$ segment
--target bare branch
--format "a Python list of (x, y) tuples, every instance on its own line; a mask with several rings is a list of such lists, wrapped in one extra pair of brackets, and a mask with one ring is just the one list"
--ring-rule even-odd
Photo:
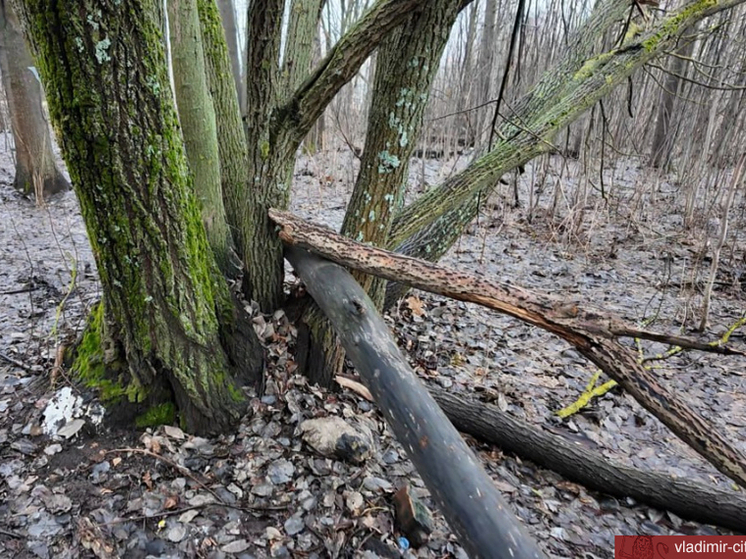
[(298, 89), (292, 97), (280, 110), (282, 125), (292, 131), (298, 142), (304, 137), (340, 89), (351, 80), (368, 57), (389, 32), (403, 22), (408, 14), (424, 4), (424, 0), (378, 0), (347, 34), (339, 40), (326, 57)]
[(355, 242), (328, 229), (305, 221), (288, 212), (269, 210), (270, 218), (282, 227), (279, 236), (287, 244), (302, 247), (333, 261), (380, 277), (464, 301), (480, 304), (544, 329), (572, 344), (579, 352), (617, 382), (644, 407), (721, 472), (740, 484), (746, 483), (746, 457), (731, 444), (676, 394), (661, 384), (653, 373), (640, 364), (634, 354), (614, 340), (614, 329), (623, 324), (621, 320), (605, 314), (582, 309), (578, 304), (564, 302), (554, 297), (539, 294), (506, 284), (500, 284), (459, 271)]

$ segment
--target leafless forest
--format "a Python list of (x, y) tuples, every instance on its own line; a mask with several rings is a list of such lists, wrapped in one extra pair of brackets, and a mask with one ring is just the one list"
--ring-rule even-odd
[[(68, 435), (45, 432), (45, 408), (74, 380), (60, 350), (78, 341), (102, 288), (75, 193), (65, 190), (68, 175), (53, 133), (41, 146), (13, 139), (13, 73), (30, 67), (14, 54), (12, 36), (5, 32), (0, 47), (3, 94), (0, 100), (0, 412), (0, 552), (26, 557), (195, 557), (467, 557), (463, 548), (349, 363), (332, 389), (318, 388), (301, 375), (295, 352), (299, 328), (292, 304), (270, 313), (246, 300), (268, 364), (266, 386), (234, 433), (200, 439), (175, 426), (101, 431), (86, 418)], [(640, 328), (735, 350), (731, 355), (684, 350), (670, 339), (626, 336), (624, 347), (716, 428), (737, 452), (746, 453), (745, 344), (746, 320), (746, 5), (740, 4), (689, 26), (673, 47), (640, 68), (554, 137), (547, 152), (510, 171), (479, 204), (477, 217), (441, 260), (446, 266), (506, 285), (545, 293), (572, 306), (608, 312)], [(471, 397), (625, 468), (670, 474), (742, 500), (731, 477), (713, 468), (571, 346), (546, 331), (476, 305), (412, 289), (387, 310), (384, 318), (419, 379), (439, 391)], [(596, 0), (476, 0), (466, 2), (449, 34), (410, 163), (404, 198), (411, 203), (492, 150), (507, 125), (526, 131), (518, 103), (566, 54), (570, 39), (591, 14)], [(647, 501), (576, 483), (473, 431), (467, 439), (541, 550), (553, 557), (613, 557), (614, 534), (729, 534), (734, 525), (687, 519)], [(341, 231), (363, 156), (376, 77), (376, 51), (329, 104), (297, 150), (289, 210), (311, 221)], [(371, 455), (363, 466), (321, 456), (300, 430), (301, 419), (339, 415), (373, 439)], [(370, 0), (322, 0), (310, 64), (319, 64), (374, 3)], [(643, 27), (692, 2), (685, 0), (638, 1), (629, 16), (598, 37), (595, 53), (622, 49)], [(242, 110), (246, 111), (247, 0), (218, 0)], [(395, 517), (392, 494), (406, 482), (435, 514), (428, 543), (410, 542)], [(29, 156), (59, 169), (61, 187), (37, 185), (20, 193), (13, 176)], [(285, 288), (291, 299), (301, 290), (298, 277), (287, 272)], [(302, 3), (285, 1), (285, 18)], [(283, 46), (293, 31), (284, 24)], [(96, 407), (86, 395), (87, 415)]]

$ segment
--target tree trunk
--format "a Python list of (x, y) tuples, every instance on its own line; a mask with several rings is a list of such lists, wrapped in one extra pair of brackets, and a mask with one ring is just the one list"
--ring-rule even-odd
[(243, 78), (241, 59), (243, 52), (239, 44), (238, 37), (238, 28), (236, 24), (236, 12), (233, 0), (216, 0), (222, 27), (224, 31), (224, 43), (226, 44), (229, 55), (231, 74), (234, 80), (239, 106), (241, 108), (245, 107), (246, 87), (246, 82)]
[[(671, 126), (671, 121), (673, 114), (675, 102), (679, 95), (679, 88), (685, 68), (685, 59), (690, 57), (694, 48), (695, 40), (691, 38), (675, 51), (678, 56), (672, 56), (668, 68), (669, 73), (666, 78), (660, 97), (659, 107), (656, 122), (655, 133), (652, 144), (651, 153), (651, 167), (666, 169), (670, 161), (671, 149), (675, 144), (675, 133)], [(696, 28), (692, 28), (692, 32), (696, 32)]]
[[(240, 102), (231, 75), (229, 47), (226, 43), (215, 0), (197, 0), (207, 82), (215, 113), (220, 173), (221, 187), (226, 215), (232, 231), (237, 232), (241, 221), (240, 210), (246, 190), (246, 178), (248, 155), (246, 139), (241, 120)], [(241, 236), (234, 233), (233, 238), (238, 254), (242, 254)]]
[(343, 268), (297, 248), (288, 247), (287, 256), (317, 302), (331, 321), (353, 363), (362, 376), (392, 430), (414, 464), (452, 529), (459, 535), (461, 543), (472, 558), (489, 558), (499, 556), (527, 559), (545, 557), (511, 512), (491, 479), (481, 466), (479, 460), (468, 447), (420, 382), (402, 354), (372, 302), (355, 280)]
[(233, 262), (233, 244), (226, 217), (221, 186), (221, 173), (215, 112), (206, 77), (204, 55), (196, 0), (168, 0), (168, 18), (176, 101), (189, 165), (200, 206), (208, 240), (220, 269), (225, 276), (234, 277), (239, 268)]
[(624, 499), (630, 497), (641, 503), (663, 510), (668, 510), (683, 518), (720, 526), (742, 533), (746, 530), (746, 498), (736, 491), (727, 491), (708, 485), (699, 484), (664, 473), (646, 471), (609, 462), (603, 454), (578, 445), (558, 435), (547, 432), (539, 426), (531, 425), (473, 397), (453, 394), (434, 386), (427, 386), (432, 396), (459, 431), (496, 445), (503, 450), (529, 460), (542, 467), (553, 470), (568, 479), (593, 490)]
[[(377, 54), (372, 100), (360, 169), (342, 227), (342, 234), (375, 246), (385, 245), (393, 215), (402, 205), (408, 177), (409, 162), (421, 132), (423, 114), (428, 102), (431, 85), (439, 66), (441, 55), (461, 6), (452, 0), (432, 0), (419, 12), (412, 15), (384, 41)], [(302, 348), (308, 347), (308, 357), (302, 356), (299, 362), (307, 364), (304, 371), (311, 381), (328, 386), (343, 364), (341, 349), (335, 337), (329, 334), (329, 323), (311, 306), (300, 319), (307, 327), (299, 331), (310, 336), (298, 345)], [(385, 292), (385, 282), (366, 274), (352, 273), (378, 307), (382, 305)]]
[(20, 29), (20, 24), (13, 8), (7, 0), (1, 0), (0, 5), (0, 61), (3, 83), (7, 98), (14, 141), (16, 162), (14, 187), (26, 195), (35, 195), (37, 202), (41, 202), (46, 196), (69, 189), (71, 185), (56, 165), (48, 124), (45, 117), (42, 102), (42, 90), (34, 68), (34, 64)]
[[(497, 24), (498, 0), (486, 0), (485, 7), (485, 17), (483, 25), (477, 65), (478, 69), (478, 77), (477, 90), (478, 94), (477, 101), (478, 106), (485, 104), (491, 99), (492, 79), (494, 69), (495, 53), (497, 49)], [(490, 121), (489, 109), (483, 108), (478, 111), (476, 138), (481, 145), (486, 145), (490, 135), (487, 125)]]
[[(128, 366), (119, 379), (100, 379), (101, 384), (117, 382), (132, 400), (164, 405), (163, 394), (170, 392), (178, 407), (182, 425), (194, 432), (215, 432), (230, 428), (246, 406), (241, 383), (259, 380), (262, 371), (261, 350), (248, 318), (232, 299), (211, 252), (192, 185), (169, 84), (157, 4), (148, 1), (90, 0), (64, 0), (52, 4), (36, 0), (19, 2), (47, 89), (56, 93), (49, 98), (50, 116), (60, 132), (61, 145), (77, 194), (100, 275), (106, 310)], [(81, 346), (78, 355), (99, 349)]]

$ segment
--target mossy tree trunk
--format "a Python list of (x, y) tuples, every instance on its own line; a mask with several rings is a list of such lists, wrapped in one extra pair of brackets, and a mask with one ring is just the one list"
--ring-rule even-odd
[[(238, 223), (239, 217), (234, 213), (246, 191), (248, 156), (248, 149), (241, 119), (240, 98), (237, 94), (232, 76), (230, 47), (224, 36), (219, 13), (215, 0), (197, 0), (207, 82), (215, 112), (221, 186), (226, 213), (230, 224)], [(241, 237), (233, 232), (232, 237), (238, 252), (242, 254), (240, 242)]]
[(13, 8), (7, 0), (1, 0), (0, 5), (0, 64), (2, 71), (3, 85), (7, 98), (14, 141), (16, 161), (14, 187), (27, 195), (34, 195), (39, 203), (46, 196), (69, 189), (71, 186), (56, 164), (48, 124), (43, 112), (41, 87), (33, 69), (34, 65), (20, 28), (20, 24)]
[[(401, 208), (408, 179), (409, 161), (420, 135), (423, 114), (428, 102), (431, 85), (439, 66), (441, 55), (462, 4), (451, 0), (432, 0), (420, 11), (412, 15), (383, 42), (377, 56), (373, 93), (360, 169), (342, 227), (342, 234), (376, 246), (385, 246), (394, 213)], [(304, 336), (299, 341), (299, 364), (311, 381), (327, 385), (343, 365), (343, 352), (326, 319), (317, 307), (311, 304), (302, 317), (303, 326), (298, 332)], [(385, 282), (355, 271), (354, 276), (379, 308), (383, 302)]]
[(101, 279), (107, 315), (128, 367), (119, 378), (105, 381), (119, 383), (128, 396), (154, 405), (169, 397), (176, 402), (183, 426), (195, 432), (215, 432), (231, 427), (246, 405), (241, 384), (258, 380), (261, 373), (261, 352), (247, 317), (233, 301), (210, 250), (191, 179), (170, 89), (157, 3), (145, 0), (64, 0), (60, 1), (26, 0), (18, 1), (45, 88), (56, 93), (49, 96), (49, 107), (81, 207)]
[(172, 62), (176, 100), (189, 166), (199, 201), (208, 240), (220, 269), (227, 277), (236, 276), (239, 269), (233, 262), (233, 243), (228, 225), (223, 201), (216, 115), (206, 76), (205, 57), (202, 44), (200, 23), (196, 0), (169, 0), (167, 5)]
[(227, 213), (239, 237), (245, 269), (245, 293), (267, 311), (272, 310), (281, 303), (283, 296), (282, 285), (284, 277), (282, 247), (274, 228), (267, 217), (269, 207), (285, 208), (288, 204), (295, 153), (301, 142), (336, 94), (355, 74), (362, 64), (389, 32), (400, 24), (410, 12), (423, 4), (418, 0), (378, 0), (338, 42), (313, 71), (306, 70), (312, 54), (312, 33), (321, 3), (316, 1), (293, 3), (298, 8), (291, 15), (291, 24), (303, 32), (289, 37), (284, 59), (288, 64), (280, 65), (283, 0), (252, 2), (249, 12), (247, 70), (247, 101), (246, 128), (249, 154), (247, 192), (233, 201), (237, 206)]
[[(566, 54), (561, 62), (542, 77), (535, 87), (517, 103), (507, 121), (500, 126), (493, 149), (398, 213), (391, 229), (387, 246), (400, 252), (436, 262), (453, 244), (476, 215), (480, 206), (491, 193), (498, 179), (507, 172), (539, 155), (556, 149), (552, 143), (558, 132), (570, 124), (643, 65), (674, 45), (680, 35), (705, 17), (740, 4), (745, 0), (694, 1), (648, 24), (646, 31), (641, 28), (636, 13), (619, 46), (607, 52), (597, 53), (599, 43), (604, 33), (615, 25), (622, 27), (627, 11), (635, 8), (632, 2), (606, 0), (596, 6), (591, 15), (571, 40)], [(390, 305), (402, 291), (391, 285), (385, 302)]]

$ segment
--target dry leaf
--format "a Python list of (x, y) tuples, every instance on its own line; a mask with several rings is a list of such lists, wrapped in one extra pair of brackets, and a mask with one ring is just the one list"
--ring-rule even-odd
[(406, 302), (408, 307), (411, 311), (413, 315), (420, 317), (424, 316), (426, 313), (424, 309), (424, 304), (422, 300), (415, 296), (412, 296), (408, 298), (407, 297)]
[(166, 498), (164, 505), (164, 510), (169, 510), (174, 508), (178, 505), (179, 499), (177, 495), (171, 495)]
[(372, 396), (369, 390), (365, 386), (358, 382), (343, 376), (335, 376), (335, 381), (341, 386), (349, 389), (356, 393), (362, 397), (369, 401), (374, 401)]

